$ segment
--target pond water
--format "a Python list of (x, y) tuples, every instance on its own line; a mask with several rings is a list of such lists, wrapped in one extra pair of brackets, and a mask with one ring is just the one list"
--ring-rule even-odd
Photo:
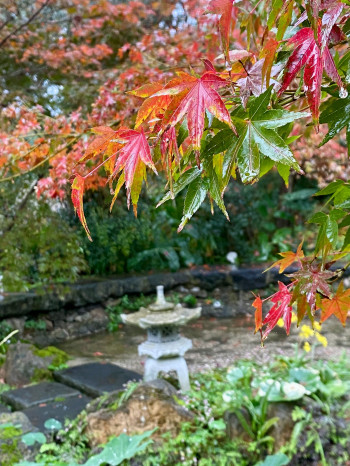
[[(192, 339), (193, 348), (186, 353), (186, 357), (191, 373), (217, 367), (227, 367), (237, 359), (248, 358), (263, 363), (276, 355), (293, 355), (298, 344), (301, 349), (302, 343), (298, 336), (299, 330), (292, 324), (291, 336), (287, 337), (284, 330), (279, 328), (273, 331), (265, 343), (265, 347), (261, 348), (259, 335), (254, 335), (254, 322), (252, 317), (241, 317), (222, 319), (203, 317), (182, 328), (182, 335)], [(69, 365), (74, 365), (95, 360), (111, 361), (123, 367), (143, 373), (144, 358), (138, 356), (137, 347), (146, 337), (146, 331), (130, 326), (123, 326), (116, 333), (103, 332), (63, 343), (58, 346), (73, 357)], [(343, 328), (339, 321), (332, 316), (323, 326), (322, 332), (327, 338), (329, 345), (325, 348), (318, 344), (314, 351), (314, 357), (318, 359), (330, 358), (335, 359), (339, 358), (344, 351), (349, 358), (350, 354), (350, 327)], [(316, 340), (313, 336), (310, 344)]]

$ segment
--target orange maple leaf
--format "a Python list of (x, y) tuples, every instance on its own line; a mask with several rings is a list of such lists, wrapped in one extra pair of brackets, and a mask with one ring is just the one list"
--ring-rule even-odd
[(137, 129), (142, 123), (148, 119), (153, 120), (157, 119), (160, 114), (163, 114), (171, 101), (171, 96), (167, 95), (153, 96), (153, 95), (162, 90), (164, 86), (159, 82), (155, 82), (146, 84), (137, 89), (127, 92), (135, 96), (146, 99), (142, 104), (138, 111), (135, 124), (135, 129)]
[(84, 180), (84, 178), (80, 175), (76, 175), (73, 181), (72, 186), (72, 191), (71, 196), (72, 202), (79, 219), (83, 226), (85, 230), (90, 241), (92, 241), (91, 235), (85, 218), (83, 207)]
[(321, 300), (321, 324), (326, 320), (333, 314), (339, 319), (343, 326), (345, 326), (348, 313), (350, 309), (350, 289), (344, 290), (344, 286), (342, 281), (338, 287), (338, 288), (336, 293), (332, 299), (328, 299), (326, 298)]
[(278, 254), (284, 258), (279, 260), (278, 260), (265, 270), (264, 272), (274, 267), (279, 267), (279, 273), (283, 273), (285, 269), (297, 261), (299, 262), (304, 256), (304, 254), (302, 250), (302, 246), (303, 242), (301, 242), (298, 247), (296, 252), (290, 251), (289, 251), (281, 253)]
[(262, 301), (260, 297), (261, 296), (256, 296), (254, 301), (252, 304), (252, 306), (256, 308), (255, 313), (255, 332), (253, 333), (257, 333), (262, 327)]

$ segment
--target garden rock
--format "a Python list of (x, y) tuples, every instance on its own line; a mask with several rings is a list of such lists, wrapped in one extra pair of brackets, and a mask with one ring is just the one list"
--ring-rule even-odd
[[(234, 440), (238, 438), (248, 442), (252, 440), (249, 435), (243, 427), (239, 419), (236, 414), (237, 413), (226, 411), (224, 414), (224, 419), (226, 426), (226, 433), (229, 440)], [(241, 408), (240, 412), (246, 421), (249, 426), (251, 423), (251, 419), (249, 413), (246, 408)]]
[(52, 362), (55, 356), (40, 357), (34, 353), (35, 349), (32, 345), (17, 342), (16, 344), (10, 345), (7, 354), (6, 360), (4, 364), (4, 374), (5, 382), (16, 387), (21, 387), (30, 383), (37, 370), (47, 369)]
[(144, 432), (158, 427), (157, 431), (153, 434), (153, 438), (159, 439), (162, 434), (166, 432), (176, 435), (180, 428), (181, 423), (190, 421), (194, 415), (178, 405), (174, 400), (172, 395), (173, 389), (169, 387), (170, 383), (156, 382), (146, 383), (139, 385), (126, 402), (117, 409), (105, 408), (88, 414), (87, 419), (87, 426), (85, 432), (92, 447), (107, 441), (110, 436), (117, 436), (124, 432), (130, 435)]
[(275, 425), (271, 429), (268, 434), (275, 438), (274, 448), (275, 453), (284, 445), (290, 440), (293, 431), (294, 425), (292, 418), (292, 412), (296, 404), (290, 403), (271, 403), (268, 408), (267, 414), (268, 418), (272, 418), (276, 417), (279, 419)]
[(18, 412), (8, 413), (1, 413), (0, 416), (0, 426), (6, 424), (12, 424), (12, 425), (20, 427), (21, 430), (23, 435), (24, 434), (30, 432), (36, 431), (36, 429), (31, 423), (29, 419), (24, 413), (17, 411)]
[(12, 413), (4, 413), (0, 414), (0, 426), (6, 424), (10, 427), (14, 426), (19, 434), (8, 436), (5, 429), (0, 429), (0, 465), (11, 465), (16, 463), (20, 460), (33, 461), (40, 448), (40, 444), (36, 443), (32, 446), (28, 446), (23, 442), (21, 440), (21, 436), (28, 433), (38, 431), (31, 423), (26, 415), (21, 412), (16, 412)]

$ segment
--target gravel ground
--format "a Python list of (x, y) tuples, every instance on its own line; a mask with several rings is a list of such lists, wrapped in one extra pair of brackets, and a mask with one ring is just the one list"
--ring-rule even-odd
[[(191, 373), (208, 370), (212, 368), (231, 366), (236, 360), (246, 358), (255, 360), (263, 364), (277, 355), (293, 355), (296, 350), (296, 345), (302, 348), (302, 342), (298, 336), (299, 330), (292, 324), (291, 336), (287, 337), (284, 330), (279, 328), (271, 333), (263, 348), (261, 348), (259, 335), (254, 335), (254, 324), (253, 319), (249, 317), (222, 319), (203, 317), (182, 329), (182, 335), (192, 339), (193, 348), (186, 353), (186, 358)], [(146, 339), (146, 331), (124, 325), (117, 333), (101, 333), (66, 342), (59, 346), (74, 358), (69, 362), (71, 366), (94, 360), (106, 360), (140, 373), (143, 372), (144, 357), (140, 358), (137, 353), (137, 345)], [(334, 316), (323, 324), (322, 334), (328, 338), (328, 345), (325, 349), (320, 343), (314, 350), (314, 357), (318, 359), (338, 359), (344, 351), (349, 358), (350, 354), (350, 327), (344, 328)]]

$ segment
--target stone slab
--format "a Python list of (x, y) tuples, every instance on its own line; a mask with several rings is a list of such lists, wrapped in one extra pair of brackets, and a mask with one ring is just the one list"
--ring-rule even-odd
[(48, 419), (55, 419), (61, 422), (63, 426), (65, 419), (73, 420), (80, 412), (84, 410), (86, 406), (91, 400), (91, 398), (85, 395), (79, 394), (78, 396), (70, 397), (63, 401), (59, 401), (38, 406), (36, 406), (23, 410), (24, 413), (30, 421), (32, 425), (39, 429), (40, 432), (48, 432), (44, 425)]
[(134, 371), (128, 370), (114, 364), (108, 363), (95, 362), (69, 368), (54, 372), (54, 376), (56, 380), (77, 389), (86, 394), (93, 397), (97, 397), (102, 395), (105, 393), (124, 389), (124, 385), (128, 382), (132, 380), (138, 381), (142, 379), (142, 376)]
[(1, 400), (5, 403), (9, 405), (15, 410), (20, 410), (32, 407), (44, 403), (49, 403), (59, 399), (66, 399), (70, 397), (76, 396), (80, 393), (68, 386), (55, 382), (43, 382), (38, 384), (4, 392), (1, 396)]
[(0, 403), (0, 414), (4, 413), (8, 413), (12, 411), (10, 409), (7, 405)]

